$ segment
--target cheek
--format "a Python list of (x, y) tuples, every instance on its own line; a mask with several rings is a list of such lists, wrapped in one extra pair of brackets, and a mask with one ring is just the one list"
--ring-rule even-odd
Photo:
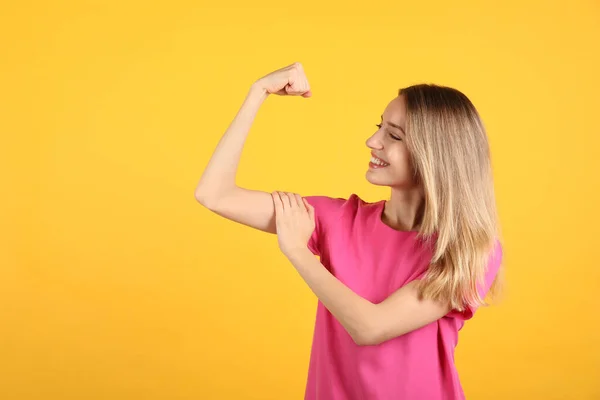
[(395, 175), (400, 176), (398, 177), (406, 178), (410, 176), (412, 172), (411, 166), (406, 162), (402, 162), (395, 165), (394, 170)]
[(411, 166), (410, 157), (407, 151), (403, 150), (405, 151), (400, 151), (395, 154), (393, 158), (393, 159), (389, 161), (394, 163), (392, 164), (395, 165), (396, 169), (401, 170), (406, 170), (411, 169)]
[(413, 177), (414, 173), (414, 169), (411, 161), (408, 152), (399, 152), (394, 159), (394, 168), (395, 174), (404, 179), (408, 179)]

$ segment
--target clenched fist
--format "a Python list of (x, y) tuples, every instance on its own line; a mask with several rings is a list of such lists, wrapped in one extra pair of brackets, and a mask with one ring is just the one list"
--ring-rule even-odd
[(302, 65), (298, 62), (297, 62), (275, 71), (257, 80), (254, 85), (265, 90), (268, 94), (285, 95), (308, 97), (312, 95), (309, 84)]

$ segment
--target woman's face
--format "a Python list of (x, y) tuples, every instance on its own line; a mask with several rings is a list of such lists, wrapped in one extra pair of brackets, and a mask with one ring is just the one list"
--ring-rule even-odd
[(377, 131), (367, 139), (366, 144), (371, 150), (375, 157), (379, 158), (385, 162), (385, 166), (373, 165), (371, 158), (366, 176), (367, 180), (372, 184), (407, 189), (416, 187), (416, 183), (410, 157), (405, 140), (405, 130), (406, 110), (404, 97), (401, 95), (391, 101), (384, 110), (380, 124)]

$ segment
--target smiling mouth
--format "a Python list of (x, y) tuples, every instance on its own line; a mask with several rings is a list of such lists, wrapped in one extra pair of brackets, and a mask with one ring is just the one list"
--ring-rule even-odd
[(369, 166), (373, 168), (384, 168), (390, 165), (390, 164), (384, 161), (373, 156), (372, 156), (369, 163)]

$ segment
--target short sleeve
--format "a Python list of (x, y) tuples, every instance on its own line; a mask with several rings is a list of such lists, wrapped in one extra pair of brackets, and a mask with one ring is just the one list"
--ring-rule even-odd
[[(502, 260), (502, 248), (500, 243), (497, 239), (495, 247), (489, 258), (487, 270), (483, 284), (478, 284), (478, 291), (481, 298), (485, 298), (499, 270)], [(452, 317), (463, 320), (467, 320), (473, 317), (477, 307), (467, 306), (464, 311), (452, 310), (445, 316)]]
[(315, 218), (315, 228), (308, 242), (307, 246), (314, 255), (321, 256), (323, 248), (323, 243), (326, 237), (328, 227), (336, 220), (336, 216), (346, 199), (340, 198), (334, 198), (320, 195), (318, 196), (302, 196), (314, 208)]

